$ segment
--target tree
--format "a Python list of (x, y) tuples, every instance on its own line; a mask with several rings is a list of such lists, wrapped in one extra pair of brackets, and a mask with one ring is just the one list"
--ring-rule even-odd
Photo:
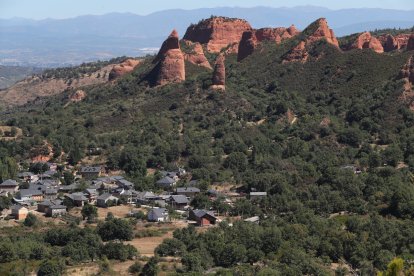
[(102, 240), (106, 241), (118, 239), (119, 240), (132, 240), (133, 236), (133, 229), (131, 224), (127, 221), (128, 220), (115, 218), (110, 220), (103, 223), (99, 223), (97, 227), (97, 233), (101, 236)]
[(224, 164), (225, 167), (228, 168), (235, 170), (242, 171), (246, 170), (248, 163), (248, 162), (247, 158), (245, 154), (241, 152), (234, 152), (230, 154), (229, 155), (225, 161)]
[(166, 239), (155, 249), (155, 253), (163, 257), (166, 256), (181, 256), (186, 250), (185, 244), (181, 241), (176, 239)]
[(38, 224), (38, 220), (37, 218), (34, 214), (30, 213), (29, 213), (25, 219), (23, 223), (25, 226), (30, 227), (36, 226)]
[(44, 260), (40, 265), (37, 274), (39, 276), (59, 276), (63, 274), (65, 267), (63, 263), (59, 261), (55, 260)]
[(136, 261), (128, 268), (128, 272), (134, 275), (139, 275), (139, 274), (143, 268), (142, 264), (140, 262)]
[(74, 174), (73, 176), (72, 172), (66, 171), (64, 173), (63, 171), (64, 185), (69, 185), (73, 183), (75, 179)]
[(386, 276), (398, 276), (402, 275), (402, 273), (404, 266), (404, 260), (400, 258), (394, 258), (388, 265), (387, 267)]
[(94, 206), (89, 204), (85, 204), (82, 208), (81, 213), (83, 217), (83, 219), (87, 218), (89, 222), (90, 221), (93, 221), (97, 216), (97, 208)]
[(187, 253), (182, 257), (181, 262), (187, 272), (199, 272), (203, 271), (202, 263), (201, 258), (198, 254), (192, 253)]
[(158, 273), (158, 259), (155, 257), (151, 257), (147, 263), (143, 267), (141, 275), (144, 276), (156, 276)]

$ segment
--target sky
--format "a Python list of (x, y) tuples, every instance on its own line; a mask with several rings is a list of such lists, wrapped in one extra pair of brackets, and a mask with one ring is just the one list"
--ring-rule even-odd
[(90, 14), (96, 15), (114, 12), (128, 12), (143, 15), (162, 10), (171, 9), (190, 9), (220, 7), (230, 7), (234, 6), (241, 7), (266, 6), (273, 7), (291, 7), (308, 5), (324, 7), (332, 9), (359, 8), (377, 8), (407, 10), (414, 10), (414, 0), (316, 0), (312, 1), (306, 0), (252, 0), (171, 0), (0, 0), (0, 18), (7, 18), (20, 17), (34, 19), (57, 18), (55, 19), (67, 18)]

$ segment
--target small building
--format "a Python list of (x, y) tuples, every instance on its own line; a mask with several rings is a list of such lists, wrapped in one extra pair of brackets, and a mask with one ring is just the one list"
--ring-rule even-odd
[(156, 182), (156, 185), (161, 187), (164, 188), (169, 188), (173, 187), (176, 183), (176, 180), (168, 176), (165, 176)]
[(13, 217), (17, 220), (22, 220), (26, 219), (26, 218), (28, 214), (28, 210), (27, 208), (20, 205), (15, 205), (11, 207), (11, 213)]
[(260, 220), (260, 217), (258, 216), (254, 216), (249, 218), (244, 219), (245, 222), (249, 222), (258, 224)]
[(37, 211), (39, 212), (46, 213), (48, 208), (51, 206), (55, 205), (54, 204), (53, 202), (49, 200), (45, 200), (45, 201), (38, 203), (37, 207)]
[(0, 184), (0, 191), (8, 192), (9, 193), (13, 194), (17, 192), (19, 187), (19, 183), (17, 181), (10, 179), (8, 179), (4, 181)]
[(49, 199), (55, 199), (57, 196), (58, 192), (57, 188), (46, 188), (46, 190), (45, 188), (43, 192), (44, 194), (44, 198)]
[(198, 194), (200, 193), (200, 189), (195, 187), (178, 187), (176, 190), (176, 194), (179, 195), (183, 195), (187, 197), (193, 197)]
[(170, 205), (175, 209), (178, 210), (184, 210), (188, 207), (189, 201), (186, 196), (182, 195), (172, 195), (169, 200)]
[(118, 179), (120, 180), (116, 180), (117, 185), (122, 188), (128, 190), (130, 190), (134, 188), (134, 183), (131, 182), (125, 179)]
[(250, 192), (249, 196), (250, 200), (253, 200), (266, 197), (267, 196), (267, 192)]
[(40, 202), (44, 200), (44, 196), (42, 191), (37, 189), (22, 189), (18, 192), (20, 192), (20, 199), (23, 201), (33, 201)]
[(75, 206), (82, 207), (86, 202), (87, 204), (88, 200), (83, 193), (79, 192), (80, 193), (74, 193), (67, 195), (67, 198), (71, 199), (74, 205)]
[(39, 178), (39, 177), (31, 172), (20, 172), (22, 173), (18, 173), (18, 178), (26, 182), (34, 182), (38, 180)]
[(96, 189), (94, 188), (89, 188), (85, 190), (85, 194), (89, 201), (89, 203), (93, 202), (97, 199), (98, 195), (98, 193)]
[(137, 193), (136, 198), (136, 202), (140, 204), (147, 204), (155, 201), (160, 199), (160, 196), (154, 194), (153, 192), (149, 191), (145, 191)]
[(163, 222), (168, 221), (169, 217), (168, 214), (168, 210), (164, 208), (152, 208), (148, 213), (147, 217), (148, 221), (155, 222)]
[(188, 218), (190, 220), (196, 221), (197, 225), (200, 226), (204, 226), (213, 225), (216, 223), (217, 219), (214, 215), (214, 213), (201, 209), (197, 209), (193, 210), (190, 210)]
[(105, 208), (109, 206), (116, 205), (118, 201), (118, 198), (108, 193), (105, 193), (101, 195), (97, 198), (97, 206)]
[(46, 215), (50, 217), (54, 217), (61, 216), (61, 215), (67, 213), (66, 206), (62, 205), (53, 205), (49, 207), (48, 206), (46, 213)]
[(82, 177), (83, 178), (88, 179), (92, 179), (100, 177), (102, 173), (102, 167), (100, 166), (85, 166), (80, 168), (80, 173)]

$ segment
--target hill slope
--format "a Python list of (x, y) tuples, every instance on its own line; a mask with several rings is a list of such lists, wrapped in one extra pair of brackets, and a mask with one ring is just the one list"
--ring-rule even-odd
[[(251, 54), (238, 63), (234, 47), (208, 50), (205, 44), (201, 45), (206, 59), (212, 64), (218, 56), (225, 57), (225, 91), (212, 89), (213, 70), (184, 59), (184, 55), (194, 49), (179, 42), (175, 31), (167, 40), (159, 56), (146, 58), (131, 72), (113, 81), (84, 87), (87, 96), (82, 100), (68, 104), (68, 96), (75, 91), (70, 90), (9, 110), (0, 117), (5, 124), (22, 128), (23, 137), (18, 140), (0, 143), (3, 154), (24, 160), (47, 140), (52, 146), (55, 160), (77, 164), (84, 156), (106, 165), (110, 169), (123, 169), (139, 191), (156, 189), (153, 176), (146, 174), (146, 168), (167, 170), (179, 166), (184, 166), (202, 189), (213, 185), (238, 187), (242, 192), (267, 191), (268, 197), (257, 201), (239, 200), (231, 207), (213, 206), (234, 217), (260, 216), (261, 224), (235, 223), (231, 228), (225, 223), (199, 234), (191, 228), (175, 232), (173, 241), (181, 246), (179, 256), (199, 260), (196, 267), (185, 266), (186, 270), (195, 271), (217, 267), (252, 275), (261, 269), (272, 275), (330, 275), (340, 262), (364, 275), (373, 275), (386, 269), (388, 263), (396, 256), (411, 260), (414, 250), (410, 245), (414, 236), (413, 229), (414, 114), (402, 96), (411, 97), (412, 84), (401, 79), (401, 67), (411, 73), (412, 65), (404, 66), (414, 53), (405, 49), (379, 54), (370, 49), (341, 50), (324, 20), (319, 19), (301, 33), (279, 42), (263, 41), (255, 46)], [(185, 80), (172, 78), (172, 84), (152, 86), (159, 65), (172, 66), (171, 61), (185, 62)], [(301, 52), (306, 54), (306, 60), (283, 62), (297, 45), (302, 45)], [(212, 39), (222, 40), (219, 27), (204, 23)], [(90, 148), (101, 148), (100, 152), (90, 157)], [(201, 198), (199, 204), (209, 206), (209, 198)], [(169, 50), (176, 54), (172, 59)], [(227, 23), (232, 19), (220, 20)]]

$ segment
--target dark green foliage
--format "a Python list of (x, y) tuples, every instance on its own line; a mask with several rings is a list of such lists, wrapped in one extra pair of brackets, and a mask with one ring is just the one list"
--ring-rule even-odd
[(155, 257), (151, 257), (147, 263), (144, 266), (140, 275), (145, 276), (156, 276), (158, 273), (159, 268), (158, 267), (158, 259)]
[(46, 260), (41, 263), (37, 273), (38, 276), (58, 276), (63, 275), (65, 267), (65, 266), (61, 261), (55, 260)]
[[(147, 168), (170, 170), (182, 165), (206, 190), (211, 183), (239, 186), (245, 194), (253, 190), (267, 192), (267, 197), (254, 200), (240, 199), (231, 208), (221, 200), (210, 201), (204, 196), (195, 197), (191, 204), (197, 208), (213, 208), (222, 213), (243, 217), (260, 216), (260, 224), (235, 223), (231, 228), (224, 223), (201, 234), (190, 227), (174, 232), (174, 238), (157, 247), (158, 254), (181, 256), (185, 271), (204, 271), (214, 266), (228, 267), (223, 273), (243, 272), (247, 275), (325, 275), (327, 264), (344, 259), (363, 274), (372, 275), (389, 263), (390, 256), (410, 256), (414, 254), (412, 243), (414, 189), (412, 175), (414, 171), (414, 115), (400, 99), (403, 82), (397, 79), (399, 70), (412, 53), (408, 52), (377, 54), (368, 49), (342, 52), (323, 41), (308, 46), (309, 62), (282, 64), (283, 57), (303, 36), (313, 31), (316, 25), (312, 24), (300, 36), (280, 44), (264, 43), (250, 56), (237, 64), (235, 55), (226, 57), (226, 93), (208, 90), (212, 73), (189, 64), (187, 80), (182, 83), (153, 88), (147, 87), (153, 65), (148, 58), (132, 74), (121, 78), (112, 85), (98, 85), (85, 88), (88, 96), (84, 101), (62, 108), (68, 95), (59, 95), (22, 107), (15, 108), (1, 117), (7, 125), (20, 127), (25, 135), (18, 141), (0, 141), (0, 172), (3, 179), (14, 177), (16, 161), (26, 159), (33, 148), (41, 148), (46, 138), (57, 152), (66, 152), (69, 163), (76, 164), (90, 146), (99, 147), (103, 160), (106, 156), (109, 169), (124, 169), (139, 190), (153, 190), (160, 175), (147, 175)], [(66, 257), (72, 261), (89, 260), (100, 255), (94, 244), (87, 248), (77, 244), (74, 236), (87, 235), (83, 232), (56, 230), (57, 234), (46, 232), (45, 241), (51, 245), (61, 247)], [(127, 240), (132, 238), (131, 226), (127, 221), (111, 218), (100, 224), (96, 231), (103, 240)], [(7, 261), (19, 259), (22, 254), (11, 240), (0, 242), (0, 252), (12, 252), (8, 255), (0, 253), (0, 257)], [(69, 78), (87, 69), (83, 66), (77, 69), (57, 70), (54, 74), (61, 74)], [(143, 269), (147, 275), (156, 275), (157, 260), (152, 259)], [(248, 265), (262, 262), (267, 267), (261, 270)], [(215, 54), (207, 54), (207, 58), (214, 60)], [(340, 42), (344, 46), (351, 37)]]
[(24, 223), (24, 225), (28, 227), (32, 227), (36, 226), (39, 222), (37, 218), (34, 214), (30, 213), (29, 213), (25, 219), (23, 223)]
[(115, 218), (102, 223), (98, 224), (97, 228), (97, 232), (104, 241), (115, 240), (131, 240), (133, 237), (133, 230), (132, 226), (128, 220)]
[(131, 245), (125, 245), (121, 243), (120, 243), (109, 242), (104, 245), (100, 251), (100, 255), (104, 255), (109, 259), (114, 259), (118, 260), (125, 261), (128, 259), (132, 259), (138, 255), (138, 252), (136, 248)]
[(88, 219), (88, 221), (93, 221), (97, 216), (97, 207), (94, 206), (89, 204), (85, 204), (82, 208), (81, 213), (83, 217), (83, 219)]

